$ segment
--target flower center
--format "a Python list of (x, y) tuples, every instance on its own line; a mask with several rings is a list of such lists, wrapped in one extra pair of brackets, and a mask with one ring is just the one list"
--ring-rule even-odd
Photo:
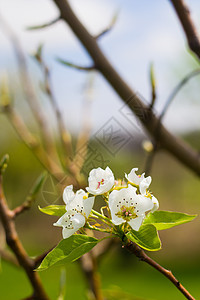
[(127, 221), (127, 222), (131, 220), (131, 219), (135, 219), (137, 216), (137, 214), (135, 212), (135, 208), (133, 206), (127, 207), (123, 205), (120, 209), (119, 212), (116, 213), (116, 217), (117, 215), (118, 217), (123, 219)]
[(100, 179), (102, 180), (98, 182), (97, 189), (99, 189), (101, 185), (105, 184), (104, 183), (104, 179)]

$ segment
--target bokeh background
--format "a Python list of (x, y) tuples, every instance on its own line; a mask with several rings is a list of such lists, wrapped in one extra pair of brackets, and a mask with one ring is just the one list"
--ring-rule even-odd
[[(141, 125), (129, 112), (117, 95), (99, 74), (77, 71), (59, 64), (56, 59), (61, 58), (84, 66), (92, 64), (90, 58), (67, 26), (60, 22), (48, 28), (30, 32), (26, 27), (42, 24), (54, 19), (59, 13), (51, 0), (24, 1), (1, 0), (0, 13), (14, 30), (26, 54), (30, 73), (40, 100), (41, 108), (46, 114), (56, 141), (57, 137), (56, 121), (48, 99), (41, 89), (43, 75), (33, 56), (39, 45), (43, 43), (43, 57), (50, 70), (53, 90), (59, 107), (63, 114), (66, 126), (73, 136), (74, 145), (86, 117), (89, 121), (91, 138), (88, 155), (82, 171), (86, 177), (92, 167), (109, 165), (117, 177), (122, 177), (133, 167), (138, 167), (141, 173), (144, 169), (148, 155), (142, 146), (147, 137)], [(193, 56), (188, 52), (185, 39), (177, 18), (169, 1), (74, 0), (70, 2), (79, 17), (92, 34), (97, 34), (110, 24), (112, 17), (117, 13), (117, 22), (111, 31), (99, 40), (99, 44), (118, 71), (136, 91), (142, 95), (146, 103), (150, 103), (151, 91), (149, 74), (150, 64), (154, 64), (157, 96), (155, 106), (155, 110), (158, 115), (162, 110), (171, 91), (186, 74), (199, 67)], [(100, 265), (100, 273), (102, 280), (102, 286), (108, 299), (184, 299), (173, 285), (153, 269), (131, 256), (121, 246), (116, 246), (106, 254)], [(159, 152), (155, 157), (151, 173), (153, 179), (151, 189), (160, 202), (160, 209), (194, 214), (199, 212), (200, 202), (199, 189), (200, 185), (198, 177), (165, 152)], [(172, 269), (174, 274), (196, 298), (200, 299), (199, 281), (200, 277), (200, 265), (199, 216), (192, 222), (160, 233), (163, 249), (155, 253), (149, 253), (152, 257), (167, 268)], [(7, 152), (11, 158), (4, 180), (5, 191), (9, 206), (13, 208), (23, 202), (32, 185), (43, 169), (41, 165), (30, 151), (20, 140), (5, 115), (0, 113), (0, 156)], [(35, 256), (55, 245), (61, 238), (61, 231), (51, 225), (56, 219), (42, 214), (37, 207), (62, 202), (60, 195), (55, 189), (57, 184), (48, 176), (33, 208), (17, 218), (17, 228), (21, 239), (30, 256)], [(174, 100), (163, 121), (167, 128), (175, 134), (180, 136), (196, 149), (200, 151), (200, 115), (199, 86), (200, 80), (197, 76), (184, 87)], [(2, 28), (0, 32), (0, 79), (7, 77), (14, 101), (14, 105), (32, 131), (37, 135), (39, 130), (25, 100), (13, 49), (9, 40)], [(32, 291), (23, 271), (2, 260), (0, 274), (0, 298), (5, 300), (22, 299)], [(87, 284), (78, 262), (66, 265), (66, 299), (86, 299)], [(41, 273), (41, 277), (51, 299), (58, 299), (61, 269), (57, 267)], [(195, 23), (200, 29), (200, 3), (196, 0), (191, 0), (189, 3)], [(110, 130), (115, 130), (120, 138), (118, 143), (109, 143)], [(0, 244), (4, 245), (4, 233), (0, 226)], [(83, 110), (84, 103), (90, 104), (87, 111)]]

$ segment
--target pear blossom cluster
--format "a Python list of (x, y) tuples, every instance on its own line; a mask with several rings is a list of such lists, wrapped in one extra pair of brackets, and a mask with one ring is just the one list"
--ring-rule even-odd
[(108, 166), (104, 171), (101, 167), (91, 170), (88, 180), (88, 186), (85, 191), (81, 189), (74, 193), (72, 185), (65, 187), (63, 194), (63, 199), (66, 205), (66, 212), (54, 225), (63, 227), (62, 234), (64, 239), (69, 237), (84, 226), (89, 221), (92, 214), (92, 210), (96, 196), (101, 194), (106, 202), (107, 209), (110, 215), (113, 226), (124, 224), (128, 224), (134, 230), (138, 231), (148, 212), (153, 212), (159, 208), (158, 200), (153, 196), (149, 189), (152, 180), (150, 176), (146, 177), (144, 172), (142, 175), (137, 175), (138, 168), (133, 168), (128, 175), (125, 173), (125, 180), (115, 180), (114, 174)]

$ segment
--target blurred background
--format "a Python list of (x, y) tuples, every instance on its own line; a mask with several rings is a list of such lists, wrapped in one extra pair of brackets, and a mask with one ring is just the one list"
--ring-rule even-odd
[[(90, 138), (86, 159), (81, 172), (86, 179), (91, 168), (109, 166), (117, 177), (121, 178), (134, 167), (139, 167), (139, 173), (144, 172), (149, 154), (144, 148), (144, 143), (148, 138), (141, 124), (134, 117), (108, 84), (98, 73), (75, 70), (59, 63), (58, 58), (83, 66), (91, 66), (91, 60), (77, 39), (66, 25), (60, 21), (49, 27), (38, 30), (28, 30), (27, 27), (40, 25), (55, 19), (59, 12), (51, 0), (32, 1), (28, 0), (1, 0), (0, 7), (0, 34), (1, 45), (0, 52), (1, 107), (4, 100), (5, 84), (7, 81), (14, 107), (34, 135), (39, 136), (39, 128), (24, 96), (23, 83), (20, 78), (15, 52), (8, 33), (5, 28), (5, 21), (11, 27), (23, 49), (42, 113), (46, 116), (54, 140), (59, 152), (60, 146), (56, 118), (47, 94), (44, 90), (44, 71), (37, 59), (38, 47), (42, 45), (42, 59), (49, 70), (52, 91), (63, 117), (65, 125), (72, 136), (73, 150), (77, 152), (76, 143), (84, 127)], [(75, 11), (90, 32), (95, 35), (108, 27), (115, 15), (117, 18), (112, 30), (99, 40), (99, 44), (109, 59), (124, 78), (144, 99), (147, 104), (151, 101), (150, 66), (153, 62), (156, 83), (156, 93), (155, 112), (159, 116), (172, 90), (189, 72), (198, 68), (198, 63), (188, 51), (183, 33), (177, 18), (169, 1), (78, 0), (70, 1)], [(103, 289), (108, 299), (184, 299), (174, 286), (157, 272), (130, 255), (119, 245), (110, 250), (101, 261), (100, 268)], [(200, 206), (199, 189), (200, 185), (198, 177), (165, 152), (159, 152), (155, 156), (151, 170), (152, 181), (151, 190), (159, 201), (161, 210), (179, 211), (191, 214), (198, 214)], [(200, 298), (199, 286), (200, 274), (200, 265), (199, 216), (193, 222), (160, 232), (163, 249), (155, 253), (150, 253), (151, 257), (167, 268), (172, 269), (174, 274), (196, 299)], [(4, 178), (5, 195), (11, 208), (22, 204), (33, 184), (44, 168), (18, 136), (6, 114), (2, 112), (0, 116), (0, 155), (8, 153), (10, 157), (10, 163)], [(57, 183), (51, 175), (47, 175), (39, 196), (31, 209), (17, 218), (17, 228), (21, 239), (30, 256), (36, 256), (55, 245), (61, 238), (61, 230), (52, 226), (56, 218), (44, 215), (38, 209), (38, 205), (62, 204), (61, 194), (57, 189)], [(180, 136), (196, 149), (200, 151), (200, 119), (199, 108), (200, 79), (197, 75), (185, 85), (173, 101), (163, 120), (165, 126), (173, 133)], [(31, 288), (23, 271), (2, 260), (0, 270), (0, 299), (8, 300), (21, 299), (30, 294)], [(66, 265), (66, 299), (87, 299), (87, 284), (78, 262)], [(58, 299), (59, 292), (61, 268), (57, 267), (41, 273), (42, 280), (51, 299)], [(200, 29), (200, 1), (191, 0), (189, 4), (196, 26)], [(2, 248), (5, 243), (4, 232), (0, 224), (0, 242)], [(82, 156), (84, 149), (84, 142), (78, 152), (78, 156)]]

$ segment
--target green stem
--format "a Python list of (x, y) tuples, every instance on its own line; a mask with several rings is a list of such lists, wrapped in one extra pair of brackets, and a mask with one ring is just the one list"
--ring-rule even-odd
[(97, 216), (103, 220), (107, 221), (108, 223), (112, 224), (112, 221), (108, 218), (104, 216), (100, 213), (94, 210), (92, 210), (92, 213)]
[(89, 228), (88, 229), (97, 231), (107, 233), (111, 233), (111, 230), (101, 229), (94, 226), (92, 226), (87, 223), (86, 222), (85, 228)]

